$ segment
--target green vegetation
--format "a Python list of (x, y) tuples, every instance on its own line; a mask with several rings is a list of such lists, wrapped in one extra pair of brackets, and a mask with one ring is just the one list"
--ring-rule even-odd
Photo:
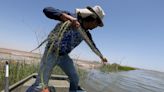
[[(30, 64), (32, 65), (28, 64), (22, 63), (14, 61), (9, 61), (9, 85), (11, 85), (26, 77), (31, 74), (38, 71), (38, 65), (36, 65)], [(4, 83), (5, 73), (4, 67), (5, 69), (5, 63), (1, 63), (0, 76), (0, 89), (1, 91), (4, 87)]]
[[(9, 72), (10, 70), (9, 77), (9, 84), (11, 85), (17, 82), (33, 73), (36, 73), (38, 71), (39, 65), (40, 64), (27, 64), (23, 62), (24, 63), (17, 62), (13, 60), (9, 61)], [(5, 75), (4, 72), (5, 74), (4, 66), (5, 68), (5, 63), (0, 62), (0, 91), (4, 89), (4, 83)], [(57, 66), (53, 69), (52, 74), (66, 75), (65, 74), (58, 66)], [(84, 79), (87, 72), (85, 70), (77, 69), (78, 71), (78, 73), (81, 79)]]
[(122, 66), (118, 64), (114, 63), (115, 64), (109, 64), (102, 66), (98, 69), (100, 69), (100, 71), (105, 72), (113, 72), (124, 71), (135, 70), (137, 69), (132, 67), (126, 66)]

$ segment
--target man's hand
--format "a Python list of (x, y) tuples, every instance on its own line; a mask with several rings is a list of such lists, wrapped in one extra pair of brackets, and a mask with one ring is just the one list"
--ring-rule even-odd
[(80, 27), (80, 24), (77, 19), (73, 19), (72, 21), (71, 19), (72, 25), (73, 27), (78, 28)]
[(62, 13), (62, 15), (60, 17), (61, 20), (65, 22), (65, 21), (70, 20), (72, 24), (73, 27), (78, 28), (80, 27), (80, 24), (77, 19), (65, 13)]
[(108, 62), (106, 58), (104, 57), (100, 59), (102, 60), (101, 61), (104, 65)]

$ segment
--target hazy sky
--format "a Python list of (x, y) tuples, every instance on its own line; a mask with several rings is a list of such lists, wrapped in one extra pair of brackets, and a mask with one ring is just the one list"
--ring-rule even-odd
[[(44, 15), (42, 11), (44, 7), (51, 6), (59, 9), (66, 10), (73, 12), (75, 11), (75, 8), (83, 8), (89, 6), (100, 5), (104, 10), (106, 14), (103, 21), (105, 26), (102, 28), (97, 28), (91, 32), (91, 33), (96, 44), (104, 56), (106, 56), (110, 63), (120, 63), (123, 65), (127, 65), (146, 69), (150, 69), (155, 70), (164, 71), (164, 0), (1, 0), (0, 3), (0, 48), (8, 48), (20, 50), (29, 51), (38, 46), (37, 38), (40, 41), (44, 39), (47, 35), (54, 27), (58, 21), (53, 20), (49, 19)], [(77, 48), (75, 48), (71, 54), (72, 57), (85, 59), (92, 60), (100, 60), (90, 49), (83, 41)]]

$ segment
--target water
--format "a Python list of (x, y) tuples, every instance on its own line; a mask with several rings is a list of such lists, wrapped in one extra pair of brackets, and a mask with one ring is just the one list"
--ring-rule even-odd
[(89, 92), (164, 92), (164, 73), (160, 72), (145, 70), (135, 70), (126, 72), (108, 73), (108, 74), (100, 72), (95, 70), (91, 70), (88, 75), (88, 78), (84, 81), (84, 85), (83, 85), (85, 89)]

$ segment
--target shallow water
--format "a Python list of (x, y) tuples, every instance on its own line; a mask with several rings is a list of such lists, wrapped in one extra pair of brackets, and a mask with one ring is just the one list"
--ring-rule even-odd
[(89, 92), (164, 92), (164, 74), (163, 72), (159, 72), (146, 70), (135, 70), (126, 72), (108, 73), (103, 73), (99, 71), (95, 70), (90, 70), (88, 76), (85, 80), (83, 85), (85, 89)]

